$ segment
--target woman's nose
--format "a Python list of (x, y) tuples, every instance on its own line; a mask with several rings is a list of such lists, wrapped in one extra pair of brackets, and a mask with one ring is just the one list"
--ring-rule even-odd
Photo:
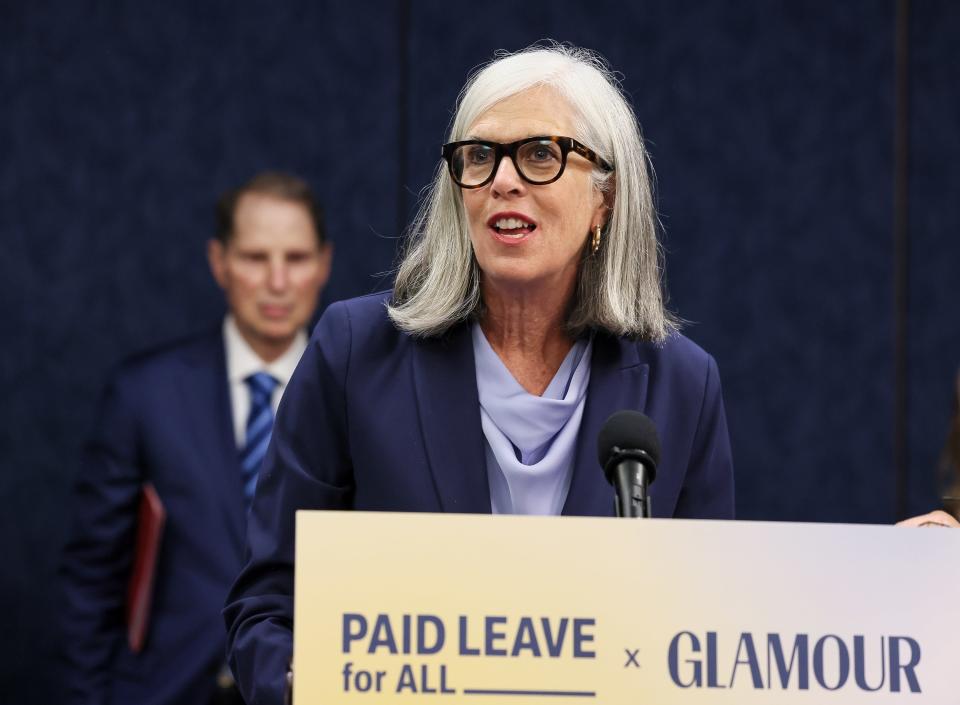
[(503, 196), (510, 194), (522, 194), (525, 190), (526, 183), (519, 174), (512, 159), (508, 156), (504, 156), (497, 167), (497, 170), (491, 183), (491, 189), (493, 193)]

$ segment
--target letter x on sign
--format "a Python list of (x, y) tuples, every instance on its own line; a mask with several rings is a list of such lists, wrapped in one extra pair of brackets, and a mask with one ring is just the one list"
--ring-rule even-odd
[(640, 668), (640, 665), (637, 659), (639, 651), (639, 649), (624, 649), (627, 656), (627, 660), (625, 664), (624, 663), (624, 668), (628, 668), (632, 665), (636, 668)]

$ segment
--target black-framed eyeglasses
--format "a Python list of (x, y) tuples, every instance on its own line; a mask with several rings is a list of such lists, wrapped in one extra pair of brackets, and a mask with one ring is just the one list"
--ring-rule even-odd
[(449, 143), (442, 146), (442, 156), (447, 162), (450, 174), (456, 184), (463, 188), (478, 188), (484, 186), (494, 178), (503, 156), (509, 156), (521, 178), (534, 185), (545, 185), (558, 180), (564, 172), (568, 153), (573, 151), (607, 171), (613, 171), (613, 167), (601, 158), (592, 150), (573, 138), (558, 136), (534, 136), (506, 144), (483, 140), (468, 140)]

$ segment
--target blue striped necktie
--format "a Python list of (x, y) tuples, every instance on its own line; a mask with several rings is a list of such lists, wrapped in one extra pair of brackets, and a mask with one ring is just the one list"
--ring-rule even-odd
[(271, 402), (272, 393), (280, 382), (266, 372), (258, 372), (244, 379), (250, 391), (250, 410), (247, 423), (245, 443), (240, 454), (242, 483), (246, 508), (248, 512), (255, 492), (259, 470), (266, 452), (270, 437), (274, 420)]

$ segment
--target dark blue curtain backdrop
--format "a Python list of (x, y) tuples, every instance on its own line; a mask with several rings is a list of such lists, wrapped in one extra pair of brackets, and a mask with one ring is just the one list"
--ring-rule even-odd
[(920, 508), (929, 496), (928, 472), (937, 462), (941, 445), (947, 431), (947, 418), (953, 402), (953, 381), (960, 363), (960, 198), (960, 19), (960, 7), (953, 3), (923, 1), (911, 5), (910, 124), (909, 315), (908, 319), (910, 468), (908, 507)]
[[(434, 172), (454, 101), (468, 73), (500, 48), (516, 49), (547, 36), (598, 49), (622, 73), (652, 152), (658, 180), (671, 305), (688, 322), (686, 333), (715, 355), (720, 364), (738, 474), (738, 514), (743, 519), (890, 523), (895, 518), (894, 421), (895, 322), (894, 271), (895, 2), (702, 2), (695, 0), (506, 2), (254, 3), (0, 2), (0, 298), (8, 324), (0, 354), (0, 533), (5, 564), (0, 584), (7, 611), (0, 651), (0, 701), (51, 703), (55, 562), (67, 528), (68, 495), (81, 443), (107, 369), (125, 354), (208, 325), (221, 317), (224, 306), (203, 259), (216, 195), (264, 168), (290, 169), (310, 179), (326, 206), (337, 258), (325, 303), (387, 286), (401, 232)], [(960, 209), (955, 196), (960, 158), (960, 9), (948, 0), (927, 0), (910, 6), (908, 382), (908, 509), (916, 513), (935, 504), (934, 466), (946, 430), (953, 374), (960, 363), (960, 331), (954, 307), (960, 299)]]

